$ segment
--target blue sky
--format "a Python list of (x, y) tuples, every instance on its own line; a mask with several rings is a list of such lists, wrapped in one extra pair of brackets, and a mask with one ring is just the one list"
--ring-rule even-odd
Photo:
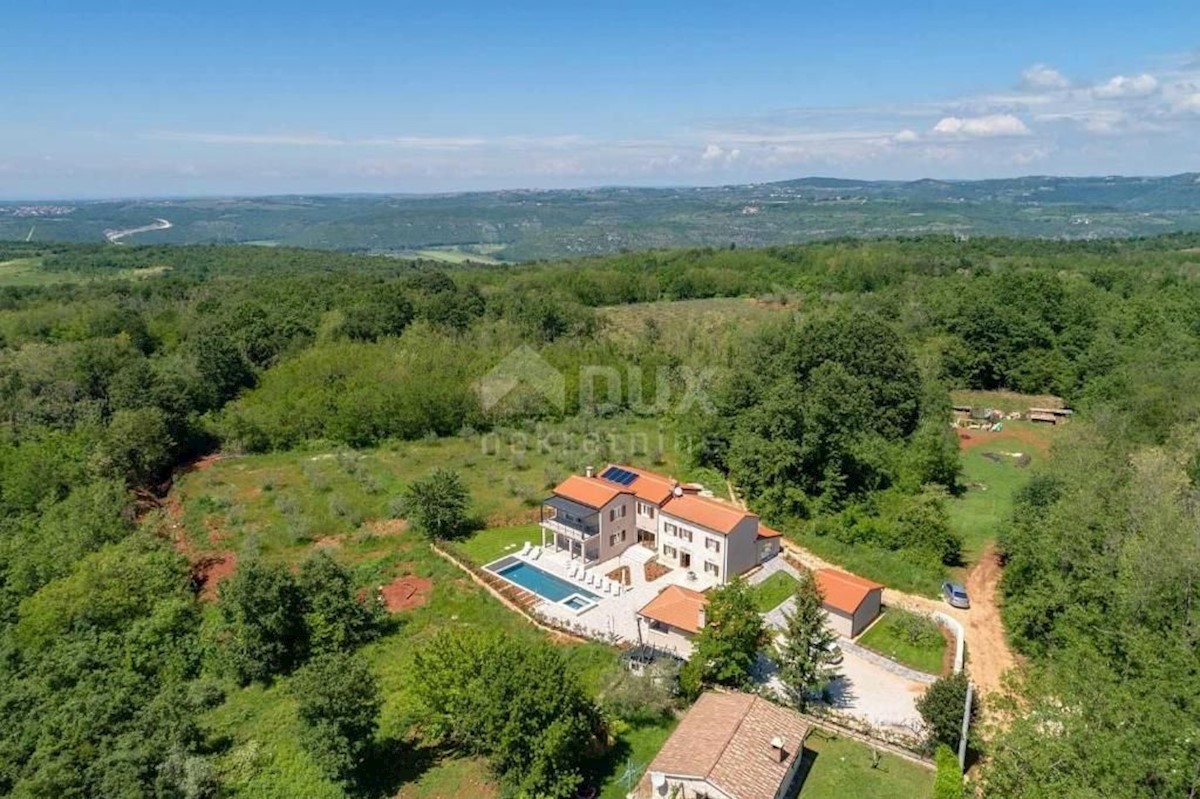
[(1166, 174), (1200, 169), (1200, 2), (1184, 2), (883, 2), (829, 3), (781, 2), (405, 2), (301, 3), (210, 0), (198, 3), (41, 1), (3, 8), (5, 40), (0, 61), (0, 198), (98, 197), (363, 191), (414, 192), (515, 187), (709, 184), (823, 175), (869, 178), (975, 178), (1035, 174)]

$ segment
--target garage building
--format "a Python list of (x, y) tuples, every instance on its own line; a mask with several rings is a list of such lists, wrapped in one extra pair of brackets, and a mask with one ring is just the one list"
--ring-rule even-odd
[(861, 634), (881, 612), (883, 586), (860, 577), (832, 569), (821, 569), (814, 572), (814, 576), (824, 596), (824, 605), (831, 628), (841, 636), (853, 638)]

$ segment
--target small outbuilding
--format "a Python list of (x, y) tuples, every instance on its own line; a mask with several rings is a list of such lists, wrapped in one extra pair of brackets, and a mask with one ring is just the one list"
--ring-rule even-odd
[(821, 569), (814, 572), (814, 576), (824, 596), (824, 608), (828, 616), (831, 628), (841, 636), (854, 638), (867, 628), (881, 612), (883, 586), (861, 577), (832, 569)]
[(708, 598), (702, 593), (676, 585), (669, 585), (638, 611), (638, 615), (647, 622), (652, 631), (677, 634), (690, 637), (698, 633), (704, 626)]

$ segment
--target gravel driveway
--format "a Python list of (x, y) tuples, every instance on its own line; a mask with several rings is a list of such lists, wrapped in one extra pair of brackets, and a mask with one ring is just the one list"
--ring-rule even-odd
[(844, 662), (838, 667), (842, 676), (832, 687), (833, 704), (836, 710), (864, 719), (874, 725), (902, 728), (910, 732), (922, 722), (915, 703), (927, 688), (925, 684), (907, 679), (850, 652), (844, 652)]

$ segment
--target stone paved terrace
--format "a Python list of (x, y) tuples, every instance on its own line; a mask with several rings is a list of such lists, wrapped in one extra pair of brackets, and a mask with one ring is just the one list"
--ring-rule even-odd
[(549, 548), (533, 563), (542, 569), (578, 584), (581, 588), (601, 597), (598, 605), (579, 614), (557, 603), (541, 602), (531, 609), (537, 613), (573, 628), (582, 625), (584, 634), (604, 640), (613, 640), (629, 644), (646, 643), (673, 651), (685, 658), (691, 655), (692, 647), (690, 640), (679, 634), (654, 631), (643, 621), (640, 626), (640, 640), (637, 611), (668, 586), (674, 584), (701, 592), (715, 585), (715, 580), (697, 574), (696, 580), (689, 580), (686, 570), (675, 569), (651, 582), (645, 580), (643, 564), (634, 557), (624, 554), (589, 568), (589, 572), (605, 576), (623, 566), (629, 566), (632, 585), (624, 588), (619, 596), (608, 594), (568, 576), (574, 562), (566, 551), (555, 552)]

